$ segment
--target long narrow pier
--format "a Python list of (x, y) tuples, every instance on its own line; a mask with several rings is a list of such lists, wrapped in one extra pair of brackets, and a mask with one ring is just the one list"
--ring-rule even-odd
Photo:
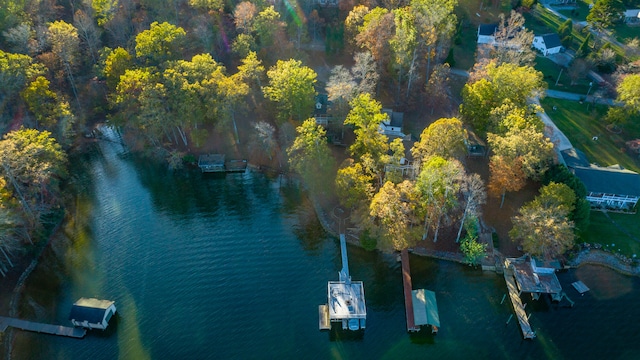
[(407, 331), (411, 332), (415, 332), (420, 330), (419, 326), (415, 326), (415, 320), (413, 307), (412, 288), (412, 284), (410, 272), (410, 268), (408, 251), (409, 250), (405, 249), (401, 251), (401, 256), (402, 270), (404, 290), (405, 306), (406, 317), (407, 327)]
[(69, 327), (58, 325), (45, 324), (12, 318), (4, 317), (0, 317), (0, 332), (4, 332), (9, 327), (17, 328), (22, 330), (68, 337), (77, 338), (83, 338), (86, 334), (86, 329)]
[(515, 313), (520, 325), (524, 339), (532, 339), (536, 337), (535, 333), (532, 329), (530, 325), (523, 305), (516, 285), (513, 271), (510, 267), (508, 263), (505, 263), (505, 268), (503, 273), (507, 286), (512, 305)]

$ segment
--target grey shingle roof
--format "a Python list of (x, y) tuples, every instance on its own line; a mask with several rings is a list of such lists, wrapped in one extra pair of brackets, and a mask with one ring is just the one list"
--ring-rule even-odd
[(589, 192), (623, 195), (640, 196), (640, 174), (634, 172), (629, 170), (623, 169), (596, 167), (595, 166), (587, 167), (575, 166), (573, 169), (576, 176), (582, 181)]
[(558, 35), (554, 33), (550, 33), (550, 34), (541, 35), (547, 49), (549, 49), (562, 46), (562, 44), (560, 39)]
[(480, 24), (479, 27), (478, 31), (478, 35), (490, 36), (494, 35), (498, 26), (497, 24)]

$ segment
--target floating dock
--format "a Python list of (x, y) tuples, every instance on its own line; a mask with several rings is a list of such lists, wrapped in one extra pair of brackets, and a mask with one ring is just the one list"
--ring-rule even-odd
[(366, 308), (364, 292), (364, 287), (362, 281), (352, 281), (349, 274), (345, 235), (340, 233), (340, 239), (342, 259), (342, 268), (339, 274), (339, 281), (328, 281), (328, 304), (320, 305), (319, 310), (319, 326), (321, 330), (327, 330), (331, 328), (330, 322), (341, 322), (343, 330), (352, 330), (352, 331), (365, 329), (366, 325)]
[(571, 284), (576, 290), (577, 291), (582, 295), (586, 292), (590, 290), (582, 281), (576, 281)]
[(519, 291), (516, 284), (514, 272), (508, 260), (506, 259), (503, 273), (507, 286), (510, 299), (515, 313), (520, 325), (524, 339), (532, 339), (536, 337), (535, 333), (532, 329), (530, 325), (521, 300)]
[(201, 155), (198, 160), (198, 166), (203, 173), (214, 173), (237, 172), (244, 172), (247, 167), (247, 160), (231, 160), (225, 161), (225, 154), (208, 154), (206, 155)]
[(9, 327), (11, 327), (27, 331), (76, 338), (83, 338), (88, 330), (80, 328), (75, 328), (58, 325), (45, 324), (12, 318), (4, 317), (0, 317), (0, 332), (4, 332)]

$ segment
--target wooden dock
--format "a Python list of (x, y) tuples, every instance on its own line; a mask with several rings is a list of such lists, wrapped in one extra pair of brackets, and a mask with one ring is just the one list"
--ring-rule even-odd
[(329, 309), (328, 305), (324, 304), (326, 305), (319, 305), (319, 329), (322, 330), (330, 330), (331, 328)]
[(401, 251), (401, 256), (402, 270), (404, 290), (405, 306), (406, 317), (407, 327), (407, 331), (412, 332), (416, 332), (420, 330), (420, 327), (415, 325), (415, 320), (413, 307), (412, 288), (408, 250), (405, 249)]
[(4, 317), (0, 317), (0, 331), (4, 332), (9, 327), (11, 327), (27, 331), (70, 337), (75, 338), (83, 338), (86, 334), (86, 329), (69, 327), (58, 325), (45, 324), (12, 318)]
[(515, 282), (514, 274), (508, 263), (505, 263), (505, 266), (503, 274), (506, 282), (509, 294), (510, 299), (513, 306), (516, 317), (518, 319), (522, 332), (524, 339), (532, 339), (536, 337), (535, 333), (532, 329), (529, 323), (517, 286)]

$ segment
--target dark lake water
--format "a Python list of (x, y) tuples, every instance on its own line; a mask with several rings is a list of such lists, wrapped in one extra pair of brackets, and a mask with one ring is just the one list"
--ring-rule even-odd
[[(104, 142), (78, 164), (86, 171), (75, 180), (86, 189), (76, 200), (77, 210), (29, 280), (21, 308), (22, 317), (67, 325), (71, 304), (81, 296), (116, 300), (118, 314), (106, 332), (90, 332), (85, 339), (79, 340), (16, 331), (14, 359), (503, 359), (640, 359), (640, 281), (595, 266), (558, 274), (567, 294), (577, 303), (573, 308), (559, 307), (544, 300), (526, 305), (537, 339), (523, 342), (516, 320), (505, 324), (512, 311), (509, 302), (499, 303), (506, 290), (502, 276), (443, 261), (411, 257), (414, 288), (426, 288), (436, 292), (442, 326), (439, 334), (406, 334), (401, 272), (395, 257), (348, 247), (352, 279), (364, 281), (368, 314), (366, 331), (360, 337), (338, 331), (319, 332), (317, 305), (327, 302), (327, 281), (338, 279), (340, 252), (337, 240), (323, 233), (309, 204), (296, 186), (255, 173), (211, 177), (195, 172), (172, 173), (126, 155), (118, 145)], [(582, 297), (568, 285), (579, 278), (593, 290)]]

